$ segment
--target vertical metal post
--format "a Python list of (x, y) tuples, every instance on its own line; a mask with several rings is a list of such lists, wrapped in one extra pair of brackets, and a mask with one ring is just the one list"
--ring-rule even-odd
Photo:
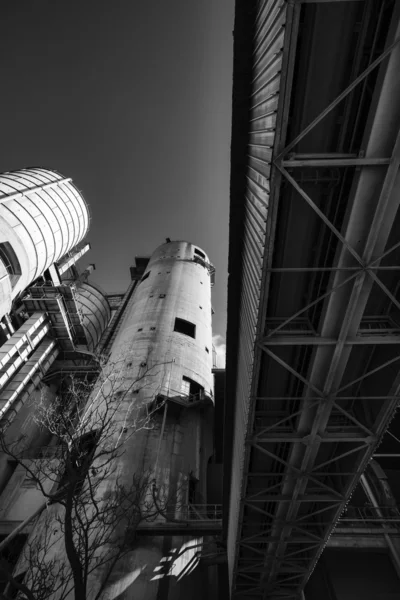
[(155, 474), (157, 469), (159, 456), (162, 440), (165, 428), (166, 419), (167, 413), (167, 407), (168, 409), (167, 401), (165, 401), (164, 408), (163, 417), (158, 445), (158, 446), (154, 470)]
[[(382, 527), (384, 531), (383, 535), (388, 546), (392, 560), (396, 570), (398, 576), (400, 579), (400, 558), (396, 549), (391, 539), (389, 534), (385, 531), (386, 527), (384, 524)], [(376, 510), (377, 514), (380, 518), (384, 518), (383, 513), (379, 509), (379, 504), (366, 478), (365, 474), (362, 474), (360, 480), (363, 488), (369, 500)]]

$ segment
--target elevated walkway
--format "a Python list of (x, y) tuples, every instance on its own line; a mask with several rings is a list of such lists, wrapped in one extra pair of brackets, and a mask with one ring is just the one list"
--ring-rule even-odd
[(162, 513), (157, 521), (151, 522), (144, 522), (140, 524), (137, 531), (142, 535), (149, 535), (153, 536), (158, 535), (220, 535), (222, 532), (222, 505), (216, 504), (187, 504), (174, 511), (167, 511)]
[(204, 407), (213, 406), (213, 401), (210, 395), (204, 392), (203, 390), (196, 394), (188, 394), (180, 393), (174, 390), (163, 389), (157, 396), (153, 405), (152, 410), (159, 410), (166, 406), (169, 415), (178, 418), (183, 410), (200, 409)]
[[(383, 2), (292, 2), (236, 0), (228, 314), (225, 462), (233, 467), (224, 480), (224, 502), (231, 597), (235, 600), (298, 600), (352, 494), (384, 434), (398, 405), (400, 378), (399, 263), (400, 225), (400, 4)], [(376, 514), (368, 526), (377, 529)]]

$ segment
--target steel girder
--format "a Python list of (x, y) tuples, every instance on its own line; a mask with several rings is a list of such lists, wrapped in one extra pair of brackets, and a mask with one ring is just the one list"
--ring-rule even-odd
[[(288, 395), (262, 397), (257, 394), (258, 378), (253, 379), (253, 403), (265, 400), (265, 407), (253, 411), (253, 427), (246, 440), (248, 454), (253, 448), (267, 459), (272, 470), (253, 471), (248, 459), (246, 472), (247, 490), (244, 496), (234, 597), (275, 599), (282, 598), (293, 599), (298, 598), (332, 532), (334, 527), (366, 465), (383, 434), (398, 403), (400, 388), (399, 367), (400, 353), (350, 380), (343, 379), (351, 356), (358, 347), (371, 346), (374, 350), (399, 343), (399, 331), (386, 335), (360, 335), (360, 327), (373, 285), (377, 286), (398, 309), (400, 304), (380, 276), (382, 260), (399, 248), (400, 240), (387, 247), (400, 199), (398, 173), (400, 161), (400, 134), (390, 148), (390, 124), (397, 119), (393, 98), (400, 98), (400, 89), (396, 74), (400, 68), (399, 29), (392, 44), (322, 113), (276, 156), (272, 167), (281, 174), (276, 180), (285, 179), (337, 238), (339, 245), (333, 266), (314, 268), (332, 272), (330, 289), (267, 333), (265, 299), (255, 358), (256, 368), (260, 368), (262, 354), (300, 382), (304, 389), (302, 398)], [(337, 156), (312, 158), (308, 166), (332, 161), (332, 166), (356, 166), (360, 169), (357, 186), (353, 195), (346, 227), (340, 232), (286, 169), (308, 165), (286, 158), (294, 146), (387, 57), (389, 56), (368, 141), (365, 161)], [(314, 305), (324, 302), (324, 314), (319, 334), (310, 330), (295, 337), (284, 336), (284, 328)], [(394, 365), (397, 371), (387, 395), (346, 394), (367, 378)], [(307, 376), (277, 353), (275, 347), (297, 347), (312, 346), (313, 354)], [(272, 231), (264, 275), (272, 274), (273, 236)], [(369, 411), (373, 413), (372, 419), (359, 418)], [(340, 427), (335, 427), (333, 417), (340, 420)], [(379, 198), (375, 194), (376, 186), (380, 187)], [(263, 420), (269, 417), (271, 422), (266, 426)], [(247, 551), (241, 558), (240, 547)], [(306, 265), (303, 272), (314, 269)], [(301, 269), (288, 267), (287, 272)], [(259, 521), (249, 516), (260, 515)], [(389, 269), (399, 269), (396, 264)]]

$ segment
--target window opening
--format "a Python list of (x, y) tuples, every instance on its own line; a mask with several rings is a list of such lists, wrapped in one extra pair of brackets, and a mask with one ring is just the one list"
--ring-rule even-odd
[(142, 282), (148, 278), (150, 274), (150, 271), (146, 272), (148, 273), (145, 273), (141, 279), (141, 283)]
[(79, 439), (74, 441), (66, 456), (66, 463), (65, 470), (60, 480), (58, 487), (59, 490), (70, 485), (73, 486), (74, 495), (78, 495), (82, 492), (83, 485), (93, 459), (98, 439), (99, 432), (96, 429), (85, 434)]
[(160, 294), (159, 297), (161, 298), (165, 298), (166, 296), (166, 294)]
[[(28, 536), (24, 534), (18, 534), (0, 553), (0, 558), (8, 572), (12, 573), (23, 550), (23, 548), (27, 540)], [(17, 595), (10, 595), (10, 592), (13, 591), (10, 585), (4, 575), (0, 572), (0, 592), (2, 593), (7, 590), (8, 593), (7, 598), (15, 598)], [(8, 536), (7, 535), (0, 535), (0, 544)], [(26, 573), (16, 576), (17, 581), (20, 581), (19, 577)]]
[(175, 320), (174, 331), (181, 333), (190, 337), (195, 338), (196, 327), (195, 324), (180, 318), (176, 318)]
[(191, 472), (189, 475), (188, 486), (188, 504), (194, 504), (195, 502), (196, 492), (196, 488), (198, 483), (198, 479), (193, 476)]
[(156, 327), (150, 327), (150, 330), (154, 331), (155, 329), (156, 331)]
[(198, 249), (196, 247), (194, 250), (194, 253), (201, 257), (204, 261), (206, 257), (204, 253)]
[(148, 413), (146, 414), (150, 415), (165, 405), (165, 397), (161, 395), (157, 395), (153, 401), (149, 404), (147, 406)]
[(189, 396), (189, 402), (191, 402), (202, 399), (204, 394), (204, 387), (188, 377), (184, 376), (182, 378), (182, 384), (181, 388), (184, 395)]
[[(18, 588), (13, 582), (9, 582), (4, 591), (5, 593), (5, 597), (9, 600), (13, 600), (18, 598), (19, 589)], [(13, 576), (16, 582), (21, 584), (24, 580), (27, 571), (25, 571), (15, 576)]]
[(0, 494), (2, 493), (8, 484), (16, 469), (18, 465), (18, 461), (11, 460), (7, 460), (5, 468), (5, 472), (3, 474), (3, 484), (0, 488)]
[(22, 273), (20, 264), (17, 257), (15, 252), (9, 242), (0, 243), (0, 257), (10, 277), (11, 284), (12, 288), (14, 288)]
[(209, 351), (208, 347), (205, 347), (206, 352), (209, 353)]
[(138, 332), (143, 331), (143, 328), (140, 328), (139, 327)]

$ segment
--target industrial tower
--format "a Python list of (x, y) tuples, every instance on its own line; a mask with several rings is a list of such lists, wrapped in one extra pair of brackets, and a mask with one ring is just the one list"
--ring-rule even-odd
[[(129, 410), (129, 404), (153, 408), (152, 426), (136, 432), (127, 443), (126, 451), (118, 460), (118, 469), (127, 483), (133, 474), (150, 473), (158, 485), (163, 485), (172, 500), (168, 508), (168, 515), (163, 514), (152, 523), (140, 525), (139, 537), (124, 561), (119, 584), (114, 584), (116, 597), (126, 590), (125, 575), (139, 569), (143, 573), (129, 586), (129, 594), (145, 599), (160, 598), (183, 598), (187, 593), (193, 595), (193, 586), (199, 599), (209, 593), (210, 584), (202, 569), (196, 569), (191, 577), (180, 577), (179, 570), (183, 571), (191, 560), (195, 566), (198, 548), (188, 552), (168, 569), (159, 572), (164, 562), (191, 540), (198, 539), (202, 525), (207, 534), (218, 532), (220, 514), (201, 515), (211, 507), (207, 504), (208, 486), (214, 486), (208, 467), (213, 460), (213, 380), (212, 369), (211, 288), (215, 271), (203, 250), (187, 242), (178, 241), (164, 243), (153, 253), (124, 311), (113, 340), (107, 349), (107, 364), (116, 365), (121, 382), (115, 382), (119, 391), (130, 389), (124, 398), (125, 432), (128, 437), (137, 415)], [(188, 514), (188, 506), (199, 514)], [(188, 537), (185, 533), (191, 529), (194, 535)], [(157, 402), (161, 409), (154, 412)]]

